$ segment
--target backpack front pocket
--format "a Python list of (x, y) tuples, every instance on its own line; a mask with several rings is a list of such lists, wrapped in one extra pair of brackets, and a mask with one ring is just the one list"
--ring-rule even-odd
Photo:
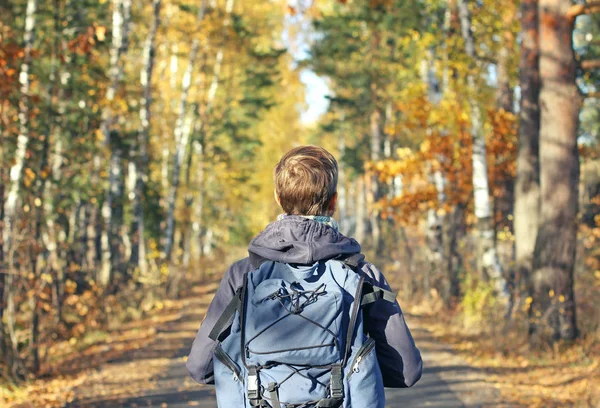
[(340, 329), (343, 317), (343, 304), (340, 290), (332, 284), (314, 284), (307, 282), (289, 282), (282, 279), (266, 279), (255, 287), (247, 303), (246, 316), (253, 316), (246, 320), (245, 333), (245, 346), (246, 360), (249, 364), (259, 366), (266, 365), (273, 361), (293, 365), (303, 365), (310, 361), (318, 362), (322, 365), (334, 364), (340, 359), (341, 347), (341, 338)]
[[(243, 376), (238, 366), (222, 348), (218, 344), (214, 353), (215, 358), (213, 364), (214, 364), (215, 382), (216, 390), (223, 390), (217, 393), (217, 402), (219, 408), (245, 407), (244, 385)], [(225, 390), (228, 392), (223, 392)]]

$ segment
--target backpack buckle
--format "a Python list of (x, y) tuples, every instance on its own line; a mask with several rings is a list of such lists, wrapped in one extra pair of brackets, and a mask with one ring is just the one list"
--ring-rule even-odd
[(336, 365), (332, 367), (331, 372), (330, 388), (331, 394), (331, 398), (340, 399), (344, 397), (343, 386), (343, 382), (342, 365)]
[(259, 392), (259, 379), (258, 375), (257, 368), (253, 366), (248, 367), (248, 386), (247, 384), (248, 398), (251, 399), (257, 399), (260, 397)]

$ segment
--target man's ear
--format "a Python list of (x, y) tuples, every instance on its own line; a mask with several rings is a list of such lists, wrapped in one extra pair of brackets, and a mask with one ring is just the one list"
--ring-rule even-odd
[(329, 216), (333, 216), (337, 208), (338, 193), (336, 192), (331, 198), (328, 208), (328, 214)]

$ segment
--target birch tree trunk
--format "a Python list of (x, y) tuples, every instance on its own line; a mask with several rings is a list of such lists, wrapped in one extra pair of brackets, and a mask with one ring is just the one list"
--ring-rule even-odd
[[(382, 238), (380, 218), (379, 216), (380, 212), (376, 209), (376, 205), (381, 196), (381, 187), (377, 175), (373, 175), (370, 180), (369, 198), (371, 210), (370, 219), (372, 239), (373, 248), (376, 254), (380, 254), (382, 250)], [(370, 144), (371, 142), (370, 159), (373, 163), (381, 160), (382, 156), (382, 133), (381, 129), (382, 121), (382, 114), (376, 107), (370, 116)]]
[(12, 353), (8, 362), (16, 376), (23, 378), (24, 374), (24, 367), (18, 355), (18, 344), (14, 328), (15, 324), (14, 278), (12, 268), (12, 234), (16, 218), (17, 206), (20, 190), (21, 180), (26, 157), (26, 153), (30, 138), (29, 132), (30, 100), (30, 81), (29, 76), (33, 46), (36, 20), (37, 0), (28, 0), (26, 9), (23, 53), (24, 53), (19, 75), (20, 93), (18, 110), (19, 132), (14, 160), (9, 175), (9, 182), (7, 199), (3, 204), (3, 219), (4, 223), (2, 232), (3, 236), (2, 242), (3, 258), (8, 264), (5, 269), (9, 277), (2, 283), (7, 306), (6, 322), (9, 335), (8, 348)]
[(577, 144), (577, 134), (582, 98), (575, 83), (577, 68), (572, 42), (574, 19), (568, 15), (572, 4), (571, 0), (539, 0), (540, 42), (540, 77), (541, 83), (540, 98), (541, 116), (540, 139), (540, 190), (541, 204), (539, 225), (534, 254), (531, 332), (534, 339), (550, 335), (556, 339), (571, 340), (578, 336), (573, 286), (576, 246), (579, 180), (579, 160)]
[(189, 249), (193, 252), (190, 256), (195, 260), (198, 261), (202, 258), (202, 249), (201, 245), (202, 237), (202, 231), (204, 227), (203, 216), (204, 218), (204, 199), (205, 177), (204, 154), (204, 144), (202, 140), (194, 142), (194, 154), (197, 159), (197, 178), (196, 182), (198, 189), (196, 201), (194, 208), (192, 228), (192, 238), (193, 242)]
[[(4, 141), (6, 139), (5, 130), (0, 127), (0, 355), (6, 358), (7, 352), (7, 345), (5, 339), (4, 314), (5, 309), (6, 289), (6, 273), (8, 268), (5, 266), (4, 247), (4, 237), (3, 233), (4, 221), (4, 212), (5, 182), (4, 182), (6, 175), (5, 170), (6, 166), (5, 162)], [(0, 124), (5, 123), (4, 118), (4, 105), (0, 105)]]
[[(502, 298), (506, 299), (508, 294), (502, 266), (499, 261), (495, 245), (494, 232), (492, 226), (492, 213), (487, 170), (486, 149), (483, 131), (483, 121), (481, 109), (472, 93), (476, 88), (476, 82), (472, 66), (467, 77), (468, 85), (471, 93), (469, 97), (469, 105), (471, 113), (471, 131), (473, 142), (472, 160), (473, 164), (473, 181), (475, 214), (478, 224), (478, 259), (479, 269), (493, 281), (496, 291)], [(476, 60), (475, 42), (472, 29), (471, 14), (468, 0), (459, 0), (458, 4), (462, 35), (464, 40), (466, 53), (473, 62)]]
[(366, 236), (366, 196), (365, 175), (358, 175), (355, 184), (355, 198), (356, 202), (355, 207), (355, 214), (356, 218), (354, 238), (360, 243), (362, 243)]
[(540, 207), (540, 173), (539, 153), (540, 119), (539, 97), (540, 87), (539, 69), (538, 10), (538, 0), (523, 0), (521, 7), (521, 16), (522, 34), (520, 69), (520, 86), (521, 90), (519, 138), (517, 158), (517, 170), (515, 188), (514, 222), (516, 254), (516, 282), (519, 286), (530, 280), (533, 263), (533, 258), (536, 238), (538, 230), (538, 223)]
[(27, 4), (25, 20), (24, 45), (24, 54), (19, 76), (20, 90), (18, 122), (19, 120), (19, 133), (17, 141), (17, 146), (12, 166), (10, 170), (10, 178), (7, 199), (4, 205), (3, 249), (6, 254), (10, 253), (12, 242), (11, 243), (12, 232), (16, 218), (17, 203), (20, 190), (20, 185), (28, 146), (30, 138), (29, 132), (30, 98), (30, 83), (29, 76), (34, 37), (35, 21), (37, 6), (37, 0), (28, 0)]
[[(48, 117), (45, 130), (46, 136), (43, 140), (38, 174), (47, 176), (37, 177), (35, 185), (35, 195), (38, 201), (34, 210), (35, 214), (34, 241), (38, 243), (45, 243), (45, 248), (32, 251), (31, 260), (31, 269), (36, 277), (30, 297), (31, 312), (30, 331), (30, 351), (32, 372), (37, 374), (40, 368), (39, 341), (40, 317), (38, 307), (38, 299), (45, 282), (39, 279), (42, 273), (43, 264), (46, 263), (48, 271), (53, 273), (56, 266), (54, 260), (49, 258), (50, 251), (55, 254), (56, 246), (53, 242), (54, 234), (51, 239), (47, 231), (42, 230), (44, 223), (48, 229), (53, 226), (54, 211), (52, 186), (49, 182), (50, 169), (57, 165), (51, 162), (55, 157), (50, 157), (51, 145), (56, 143), (57, 135), (54, 128), (58, 128), (57, 115), (53, 109), (49, 108), (47, 113)], [(58, 0), (53, 0), (54, 33), (55, 38), (52, 51), (49, 85), (46, 95), (47, 106), (51, 107), (54, 99), (60, 100), (57, 90), (59, 71), (58, 65), (62, 32), (60, 28), (61, 14), (60, 4)]]
[[(338, 212), (339, 226), (342, 233), (347, 233), (348, 201), (348, 194), (346, 184), (347, 177), (346, 176), (346, 167), (343, 160), (346, 147), (343, 132), (339, 137), (338, 143), (339, 159), (338, 192), (338, 203), (337, 210)], [(341, 122), (342, 124), (344, 120), (342, 115)]]
[[(187, 68), (182, 81), (182, 87), (179, 105), (178, 117), (176, 122), (174, 132), (175, 146), (175, 154), (173, 160), (172, 180), (167, 200), (167, 223), (166, 227), (164, 255), (166, 260), (170, 261), (174, 241), (175, 223), (175, 209), (180, 179), (181, 168), (188, 143), (190, 131), (185, 131), (184, 126), (191, 127), (191, 118), (187, 114), (188, 96), (192, 81), (192, 77), (196, 60), (200, 45), (199, 39), (195, 38), (192, 43)], [(203, 0), (196, 19), (199, 27), (204, 19), (206, 8), (206, 0)]]
[[(165, 255), (167, 260), (170, 260), (172, 251), (175, 228), (175, 215), (174, 215), (181, 168), (185, 152), (188, 146), (192, 129), (197, 127), (195, 124), (189, 123), (184, 127), (180, 126), (185, 115), (187, 100), (187, 96), (191, 82), (192, 69), (199, 49), (199, 44), (197, 40), (193, 43), (187, 71), (184, 78), (178, 123), (175, 130), (176, 148), (175, 158), (173, 168), (172, 185), (168, 200), (167, 231)], [(214, 101), (219, 85), (221, 68), (224, 55), (223, 47), (222, 45), (217, 53), (213, 70), (213, 78), (207, 95), (205, 113), (204, 117), (200, 126), (200, 133), (202, 131), (206, 117), (211, 112)], [(231, 14), (233, 10), (234, 0), (227, 0), (225, 11), (225, 16), (223, 27), (225, 32), (224, 36), (227, 37), (227, 31), (231, 23)], [(207, 1), (203, 1), (198, 17), (199, 23), (203, 20)], [(194, 118), (199, 118), (202, 116), (195, 113)], [(199, 190), (199, 194), (202, 194), (202, 190)], [(188, 234), (188, 240), (192, 235)]]
[[(205, 161), (206, 139), (204, 135), (205, 124), (210, 116), (220, 81), (220, 77), (223, 58), (223, 45), (218, 52), (213, 70), (213, 76), (206, 100), (206, 106), (203, 113), (200, 112), (200, 104), (197, 108), (196, 122), (194, 125), (194, 131), (197, 137), (193, 145), (193, 152), (196, 162), (198, 171), (196, 180), (197, 190), (196, 198), (191, 199), (190, 207), (195, 202), (195, 206), (192, 227), (192, 233), (188, 235), (188, 239), (193, 239), (197, 245), (201, 245), (203, 232), (205, 229), (203, 222), (205, 183)], [(227, 8), (228, 12), (224, 26), (226, 30), (230, 23), (229, 16), (233, 7), (233, 1), (230, 1)], [(199, 259), (205, 254), (204, 248), (200, 247), (197, 253)], [(191, 254), (187, 254), (185, 259), (190, 259)], [(191, 243), (186, 247), (191, 249), (192, 245)], [(184, 262), (184, 267), (188, 266)]]
[(132, 228), (133, 239), (130, 263), (138, 267), (142, 276), (147, 277), (148, 270), (144, 232), (144, 213), (143, 202), (148, 169), (148, 153), (147, 149), (151, 122), (152, 87), (152, 76), (154, 67), (156, 48), (156, 38), (160, 22), (161, 0), (153, 0), (153, 22), (147, 37), (143, 53), (144, 62), (140, 77), (140, 83), (143, 89), (140, 104), (140, 129), (138, 133), (137, 148), (138, 146), (137, 159), (134, 163), (136, 176), (134, 195), (134, 223)]
[(119, 189), (118, 185), (120, 173), (121, 153), (111, 147), (111, 130), (113, 122), (111, 104), (114, 100), (124, 68), (123, 59), (128, 49), (128, 41), (131, 12), (131, 0), (113, 0), (112, 33), (112, 42), (110, 52), (109, 86), (106, 92), (107, 105), (103, 112), (102, 130), (106, 145), (110, 153), (108, 173), (109, 177), (109, 185), (102, 208), (103, 226), (101, 240), (101, 268), (98, 279), (101, 285), (106, 286), (110, 282), (116, 256), (113, 252), (116, 248), (114, 241), (115, 226), (113, 218), (114, 202)]

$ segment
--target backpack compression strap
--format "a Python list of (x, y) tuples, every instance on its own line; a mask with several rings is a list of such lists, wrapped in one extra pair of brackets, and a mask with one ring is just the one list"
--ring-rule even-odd
[(396, 301), (396, 293), (392, 292), (373, 285), (367, 282), (363, 283), (363, 294), (361, 304), (361, 306), (365, 306), (373, 303), (381, 299), (393, 303)]

